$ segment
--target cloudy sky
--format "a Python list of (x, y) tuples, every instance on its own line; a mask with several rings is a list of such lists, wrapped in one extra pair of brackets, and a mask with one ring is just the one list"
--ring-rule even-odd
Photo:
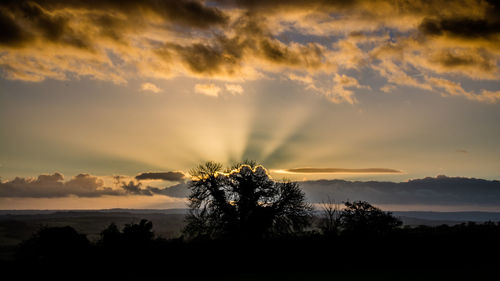
[[(491, 180), (500, 179), (500, 8), (495, 0), (431, 1), (377, 0), (243, 1), (33, 0), (7, 0), (0, 3), (0, 165), (2, 208), (55, 206), (108, 207), (174, 206), (181, 203), (174, 197), (156, 196), (156, 189), (181, 183), (190, 168), (203, 161), (214, 160), (228, 165), (243, 159), (254, 159), (266, 166), (274, 177), (306, 180), (342, 178), (347, 180), (402, 181), (440, 175), (481, 178)], [(87, 191), (99, 189), (99, 196)], [(135, 196), (117, 196), (124, 193)]]

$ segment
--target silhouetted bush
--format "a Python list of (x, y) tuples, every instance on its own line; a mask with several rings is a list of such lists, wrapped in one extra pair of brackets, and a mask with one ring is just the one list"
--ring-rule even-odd
[(153, 226), (152, 222), (148, 221), (149, 220), (142, 219), (139, 224), (126, 224), (123, 229), (123, 237), (125, 241), (131, 243), (144, 244), (150, 242), (154, 238), (154, 234), (152, 230)]
[(111, 223), (109, 226), (100, 233), (100, 239), (97, 243), (102, 246), (114, 248), (119, 247), (123, 242), (123, 236), (119, 229), (118, 228), (115, 223)]
[(40, 261), (44, 262), (51, 261), (55, 261), (67, 263), (76, 262), (84, 258), (88, 253), (90, 245), (86, 235), (77, 233), (76, 230), (69, 226), (65, 226), (63, 227), (43, 227), (36, 232), (32, 237), (21, 244), (18, 253), (18, 257), (24, 260)]
[(340, 227), (341, 225), (343, 235), (358, 235), (369, 236), (386, 234), (394, 230), (402, 225), (401, 221), (395, 217), (389, 212), (385, 212), (371, 205), (365, 201), (356, 201), (354, 202), (345, 202), (345, 209), (343, 209), (340, 215)]
[(146, 246), (152, 243), (155, 236), (153, 230), (153, 223), (143, 218), (138, 224), (134, 223), (126, 224), (123, 228), (121, 232), (116, 225), (117, 224), (112, 223), (105, 229), (100, 233), (100, 238), (97, 242), (97, 244), (103, 247), (110, 249), (122, 248), (123, 251), (123, 247), (139, 247)]

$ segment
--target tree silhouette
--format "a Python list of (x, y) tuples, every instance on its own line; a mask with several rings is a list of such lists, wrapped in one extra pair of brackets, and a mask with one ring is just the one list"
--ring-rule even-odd
[(341, 221), (341, 212), (339, 204), (334, 201), (333, 199), (328, 196), (326, 201), (321, 202), (322, 216), (319, 222), (319, 227), (323, 234), (330, 236), (334, 236), (338, 234)]
[(344, 234), (355, 235), (369, 235), (376, 234), (378, 235), (387, 233), (402, 225), (402, 223), (399, 219), (395, 217), (389, 212), (385, 212), (373, 206), (365, 201), (359, 201), (349, 202), (350, 201), (344, 203), (345, 207), (340, 216), (340, 222)]
[(155, 234), (152, 230), (153, 226), (152, 222), (145, 219), (143, 219), (138, 223), (133, 223), (127, 224), (123, 227), (122, 231), (119, 230), (115, 223), (112, 223), (105, 229), (100, 233), (100, 239), (98, 242), (99, 245), (110, 248), (116, 248), (121, 247), (126, 244), (130, 246), (133, 245), (140, 246), (145, 245), (152, 242), (154, 238)]
[(153, 226), (152, 222), (145, 219), (142, 219), (139, 224), (126, 224), (123, 229), (123, 237), (126, 242), (130, 243), (143, 244), (148, 243), (153, 240), (154, 236), (154, 232), (152, 230)]
[(288, 233), (301, 230), (310, 223), (311, 206), (305, 200), (305, 196), (297, 183), (288, 181), (276, 181), (271, 178), (265, 168), (252, 162), (244, 162), (224, 171), (221, 164), (207, 161), (191, 171), (192, 179), (190, 186), (191, 192), (189, 199), (190, 212), (187, 218), (187, 225), (183, 232), (190, 237), (196, 237), (219, 238), (223, 237), (244, 238), (259, 238), (272, 233)]
[(102, 230), (100, 234), (100, 238), (97, 242), (98, 245), (110, 248), (116, 248), (120, 247), (123, 241), (122, 236), (122, 234), (115, 223), (111, 223), (106, 229)]

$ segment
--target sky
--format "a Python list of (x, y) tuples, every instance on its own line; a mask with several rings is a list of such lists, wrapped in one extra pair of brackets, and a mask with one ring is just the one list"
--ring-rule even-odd
[(295, 180), (342, 179), (350, 181), (390, 181), (399, 182), (443, 175), (450, 177), (477, 178), (491, 181), (500, 179), (500, 8), (496, 1), (408, 1), (398, 0), (224, 1), (173, 1), (103, 0), (98, 1), (22, 0), (0, 2), (0, 209), (149, 207), (154, 208), (182, 207), (185, 202), (180, 198), (146, 194), (142, 190), (177, 185), (187, 180), (189, 169), (209, 159), (228, 165), (250, 158), (264, 165), (274, 178)]

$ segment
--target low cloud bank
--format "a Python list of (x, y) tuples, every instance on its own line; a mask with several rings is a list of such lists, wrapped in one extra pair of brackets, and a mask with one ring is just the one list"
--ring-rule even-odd
[[(460, 177), (437, 176), (400, 182), (325, 180), (299, 182), (309, 201), (313, 203), (321, 203), (327, 198), (331, 198), (338, 202), (350, 200), (365, 200), (375, 204), (424, 205), (436, 205), (451, 206), (455, 205), (482, 206), (500, 206), (500, 181)], [(128, 181), (119, 179), (115, 182), (116, 186), (112, 188), (104, 186), (103, 181), (97, 177), (87, 174), (80, 174), (65, 181), (63, 175), (58, 172), (51, 175), (41, 175), (36, 178), (16, 178), (10, 181), (0, 182), (0, 198), (47, 198), (78, 197), (87, 198), (107, 196), (165, 196), (177, 198), (186, 198), (189, 194), (189, 183), (182, 181), (175, 185), (163, 188), (144, 186), (141, 182), (132, 180)], [(145, 173), (138, 176), (140, 178), (159, 178), (151, 173)]]
[(71, 179), (65, 182), (62, 174), (56, 172), (51, 175), (40, 175), (36, 178), (23, 178), (17, 177), (10, 181), (4, 182), (0, 182), (0, 197), (21, 197), (44, 198), (66, 197), (70, 196), (87, 197), (98, 197), (106, 195), (119, 195), (123, 192), (119, 190), (115, 190), (109, 187), (104, 187), (103, 181), (97, 177), (87, 174), (80, 174), (71, 178)]
[[(148, 186), (144, 187), (138, 180), (148, 180), (155, 179), (181, 182), (175, 187), (182, 186), (187, 190), (184, 183), (184, 174), (180, 172), (143, 173), (136, 176), (137, 181), (131, 180), (130, 181), (124, 180), (128, 177), (120, 176), (114, 176), (115, 182), (115, 188), (105, 186), (104, 181), (99, 177), (88, 174), (80, 174), (73, 177), (66, 181), (61, 173), (55, 172), (54, 174), (46, 175), (40, 175), (35, 178), (25, 178), (17, 177), (10, 181), (0, 182), (0, 198), (58, 198), (74, 196), (83, 198), (109, 196), (121, 196), (140, 195), (152, 196), (156, 194), (161, 195), (168, 195), (173, 191), (166, 191), (171, 188), (159, 188)], [(179, 193), (172, 192), (178, 197), (182, 197)]]
[(429, 205), (500, 205), (500, 181), (458, 177), (437, 176), (397, 183), (393, 182), (389, 182), (369, 181), (365, 182), (359, 181), (329, 180), (307, 181), (301, 183), (302, 187), (311, 202), (322, 202), (328, 197), (332, 198), (339, 202), (349, 200), (365, 200), (375, 204), (397, 204), (408, 205), (412, 204)]

